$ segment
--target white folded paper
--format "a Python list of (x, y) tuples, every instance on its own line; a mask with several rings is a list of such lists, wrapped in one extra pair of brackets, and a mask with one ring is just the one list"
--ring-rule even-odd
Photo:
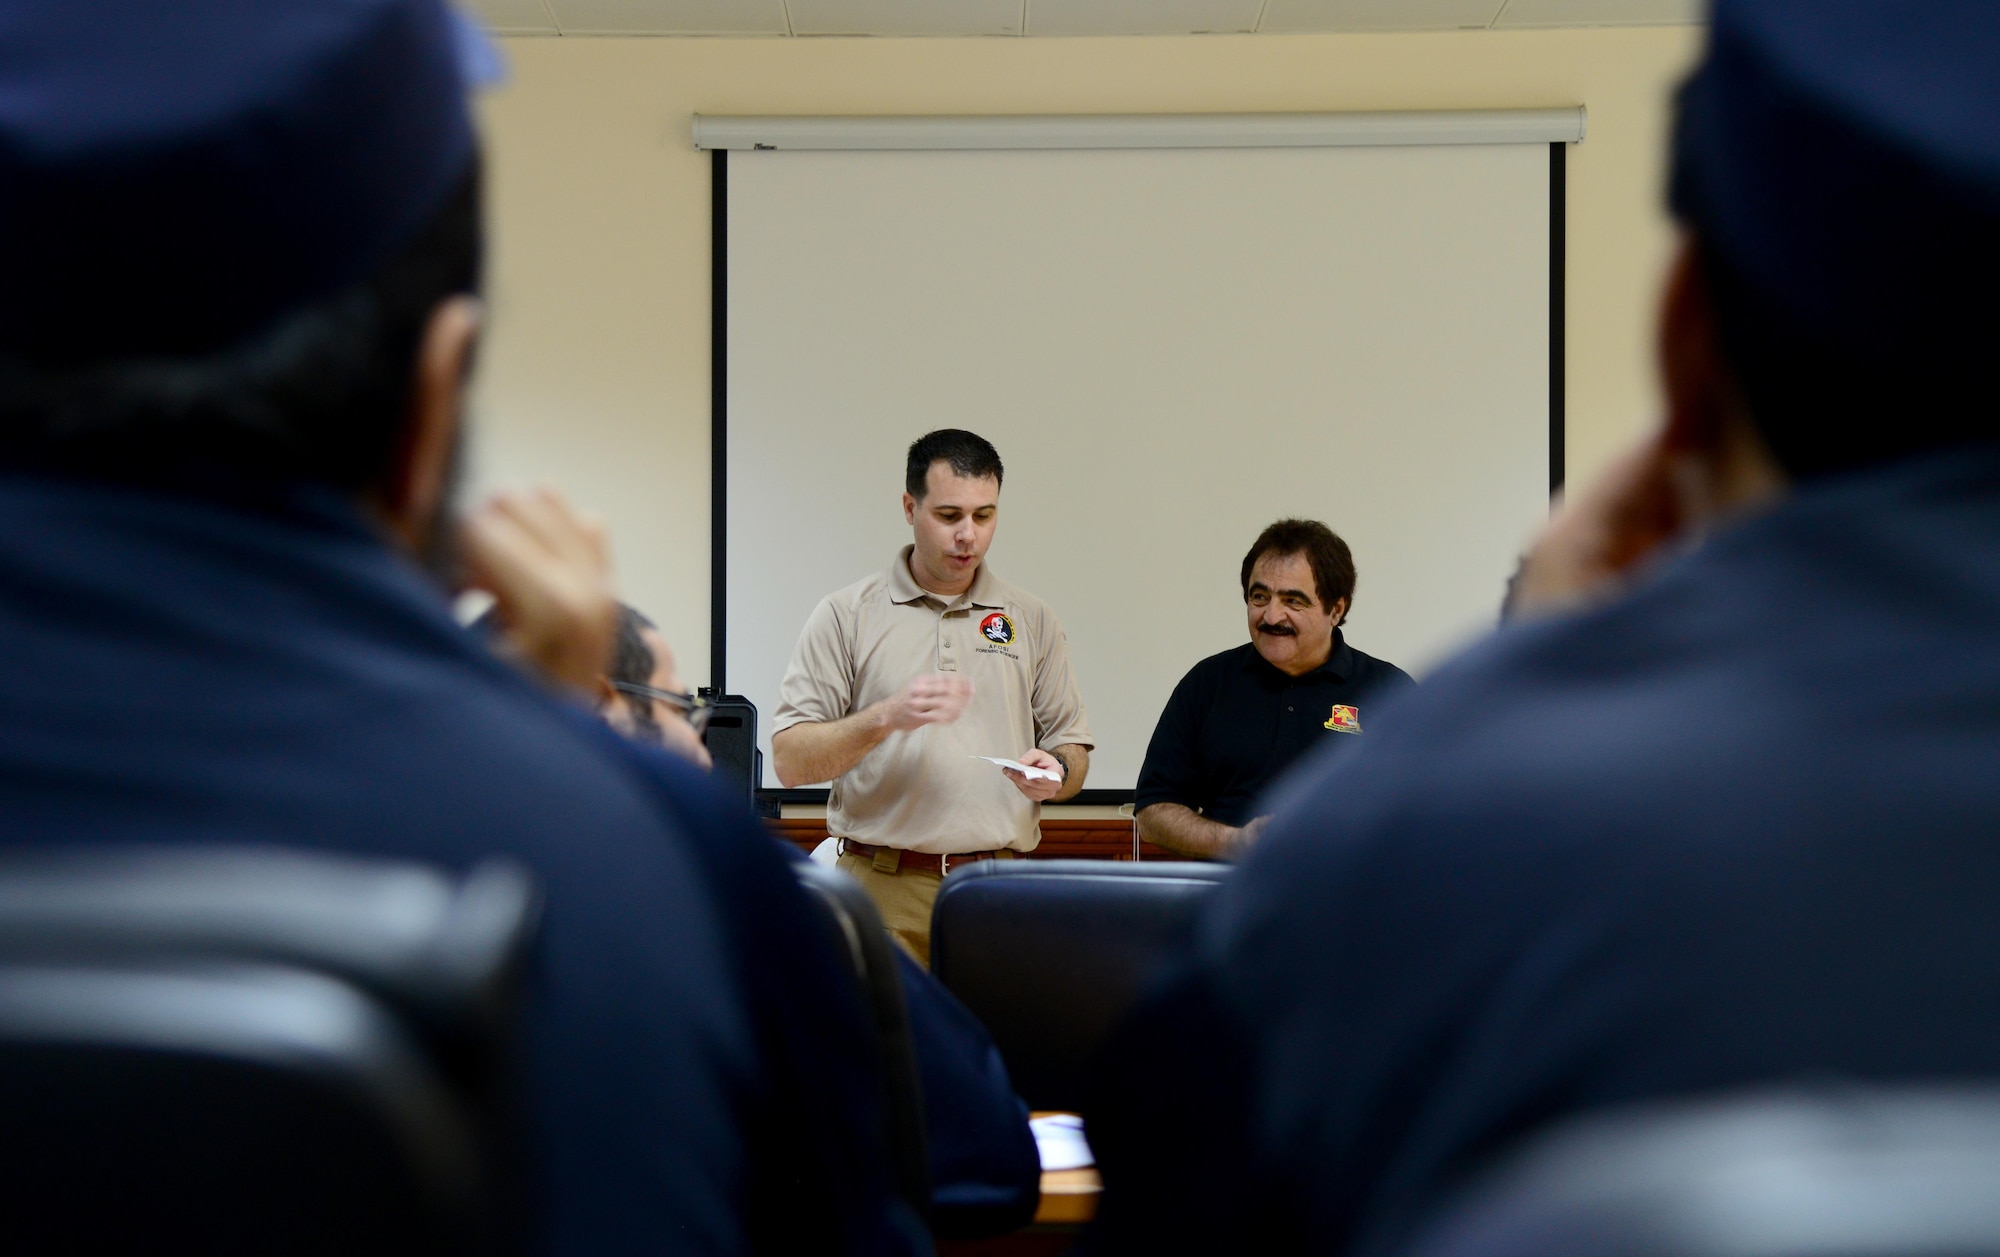
[(1030, 1125), (1038, 1146), (1042, 1171), (1054, 1171), (1075, 1169), (1094, 1165), (1094, 1155), (1085, 1138), (1082, 1118), (1076, 1114), (1058, 1113), (1031, 1118)]
[(1027, 765), (1008, 758), (977, 756), (971, 757), (994, 764), (1002, 768), (1018, 771), (1030, 780), (1039, 779), (1062, 780), (1062, 774), (1056, 771)]

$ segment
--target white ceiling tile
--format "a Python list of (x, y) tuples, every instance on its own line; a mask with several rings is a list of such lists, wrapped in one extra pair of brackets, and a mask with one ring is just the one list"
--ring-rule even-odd
[(498, 33), (517, 34), (557, 34), (558, 30), (543, 0), (466, 0), (466, 8), (487, 28)]
[(1695, 24), (1705, 20), (1708, 6), (1705, 0), (1511, 0), (1494, 24), (1498, 27)]
[(1023, 0), (788, 0), (793, 32), (798, 35), (1021, 35)]
[(1294, 33), (1324, 31), (1403, 30), (1431, 30), (1489, 26), (1505, 0), (1269, 0), (1259, 32), (1270, 33)]
[(1255, 31), (1264, 0), (1027, 0), (1027, 35), (1034, 36), (1234, 33)]
[(783, 35), (788, 33), (782, 0), (547, 0), (558, 24), (564, 34), (650, 34)]

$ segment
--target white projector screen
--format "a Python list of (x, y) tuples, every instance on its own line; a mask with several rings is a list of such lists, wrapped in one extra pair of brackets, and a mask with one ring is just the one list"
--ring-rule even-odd
[(1415, 146), (1021, 151), (740, 151), (716, 154), (727, 219), (721, 256), (726, 410), (718, 409), (718, 643), (711, 681), (752, 698), (763, 714), (765, 753), (779, 682), (806, 616), (822, 596), (886, 566), (910, 537), (899, 508), (905, 447), (925, 430), (963, 426), (992, 440), (1007, 466), (991, 568), (1050, 603), (1063, 623), (1096, 740), (1088, 799), (1131, 789), (1168, 692), (1195, 661), (1248, 640), (1237, 567), (1257, 532), (1282, 515), (1323, 519), (1351, 544), (1360, 576), (1347, 640), (1418, 675), (1493, 619), (1523, 541), (1545, 515), (1561, 446), (1551, 438), (1551, 204), (1562, 158), (1546, 142)]

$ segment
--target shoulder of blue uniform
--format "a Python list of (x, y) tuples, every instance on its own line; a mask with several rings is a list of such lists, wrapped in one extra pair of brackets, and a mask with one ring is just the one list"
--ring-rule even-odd
[[(1487, 637), (1439, 669), (1424, 685), (1398, 684), (1393, 703), (1362, 716), (1368, 734), (1346, 750), (1293, 773), (1266, 802), (1274, 820), (1205, 919), (1201, 947), (1208, 963), (1226, 966), (1231, 981), (1250, 979), (1240, 970), (1243, 955), (1267, 956), (1276, 941), (1320, 930), (1328, 913), (1347, 915), (1365, 909), (1348, 898), (1392, 868), (1424, 881), (1423, 869), (1448, 868), (1462, 843), (1490, 844), (1496, 821), (1512, 811), (1517, 800), (1545, 792), (1546, 781), (1507, 780), (1494, 789), (1490, 758), (1505, 753), (1515, 730), (1536, 719), (1543, 674), (1577, 635), (1598, 631), (1588, 623), (1605, 614), (1602, 610), (1571, 619), (1512, 627)], [(1567, 770), (1557, 764), (1546, 771), (1559, 778)]]
[(880, 1100), (865, 1045), (873, 1035), (858, 987), (820, 924), (819, 910), (797, 883), (791, 864), (801, 858), (773, 836), (737, 801), (724, 794), (709, 775), (655, 747), (635, 744), (595, 721), (592, 733), (636, 784), (652, 798), (680, 840), (690, 848), (717, 905), (729, 939), (732, 976), (749, 1003), (764, 1056), (759, 1076), (782, 1111), (777, 1116), (796, 1129), (793, 1145), (856, 1167), (855, 1191), (837, 1197), (851, 1215), (831, 1228), (881, 1244), (909, 1226), (884, 1172), (886, 1152), (875, 1144)]
[[(1626, 631), (1624, 625), (1657, 623), (1620, 604), (1557, 619), (1509, 626), (1473, 644), (1417, 687), (1396, 669), (1396, 698), (1387, 716), (1367, 724), (1369, 734), (1349, 752), (1293, 777), (1271, 801), (1277, 819), (1261, 848), (1322, 841), (1314, 836), (1339, 834), (1341, 842), (1362, 841), (1379, 830), (1404, 827), (1410, 816), (1454, 791), (1462, 779), (1484, 771), (1485, 753), (1506, 747), (1519, 731), (1545, 718), (1537, 706), (1552, 685), (1559, 685), (1578, 642)], [(1547, 770), (1559, 775), (1566, 769), (1558, 763)]]
[[(782, 971), (823, 975), (831, 952), (816, 925), (815, 909), (796, 881), (791, 865), (804, 858), (767, 830), (738, 800), (727, 795), (709, 774), (659, 748), (633, 742), (579, 711), (579, 731), (613, 759), (618, 769), (652, 802), (666, 825), (691, 848), (713, 887), (738, 944), (737, 954), (746, 960), (744, 976), (755, 984), (769, 981)], [(837, 982), (830, 997), (840, 1005), (842, 988)]]
[[(1675, 753), (1741, 714), (1709, 704), (1691, 681), (1690, 662), (1706, 670), (1703, 684), (1753, 670), (1770, 634), (1760, 629), (1777, 611), (1761, 602), (1757, 574), (1784, 560), (1762, 533), (1783, 521), (1755, 521), (1741, 530), (1658, 565), (1609, 602), (1562, 616), (1505, 626), (1472, 645), (1431, 674), (1424, 684), (1404, 687), (1354, 752), (1303, 773), (1273, 801), (1279, 818), (1259, 850), (1369, 843), (1387, 835), (1417, 859), (1422, 849), (1487, 839), (1516, 823), (1560, 842), (1571, 816), (1582, 816), (1603, 800), (1606, 781), (1636, 756)], [(1668, 728), (1642, 721), (1622, 738), (1605, 740), (1601, 723), (1618, 708), (1675, 714)], [(1575, 805), (1562, 815), (1543, 815), (1547, 800), (1560, 795)]]
[(2000, 595), (1980, 552), (1937, 555), (1935, 521), (1992, 517), (1985, 503), (2000, 492), (2000, 455), (1974, 468), (1963, 454), (1811, 486), (1759, 516), (1734, 522), (1686, 552), (1662, 559), (1609, 601), (1571, 614), (1506, 626), (1474, 644), (1405, 693), (1354, 752), (1303, 774), (1276, 801), (1280, 816), (1259, 851), (1392, 838), (1400, 851), (1483, 841), (1512, 828), (1550, 842), (1594, 842), (1591, 826), (1615, 813), (1627, 834), (1651, 833), (1657, 818), (1632, 812), (1633, 791), (1664, 790), (1663, 766), (1713, 764), (1731, 748), (1763, 745), (1775, 720), (1806, 735), (1828, 702), (1838, 702), (1853, 678), (1801, 667), (1809, 653), (1860, 668), (1883, 650), (1917, 658), (1940, 617), (1963, 625)]
[(665, 820), (674, 825), (718, 873), (744, 876), (791, 885), (780, 841), (768, 833), (738, 801), (725, 794), (710, 775), (661, 748), (629, 740), (584, 711), (565, 712), (572, 728), (611, 760), (615, 767), (653, 802)]
[[(455, 622), (438, 587), (366, 525), (351, 503), (332, 491), (297, 487), (239, 501), (67, 481), (0, 480), (0, 511), (36, 520), (39, 527), (21, 539), (42, 547), (61, 545), (74, 572), (88, 571), (88, 563), (116, 555), (123, 565), (105, 573), (107, 584), (130, 602), (153, 610), (200, 603), (187, 582), (196, 580), (235, 590), (254, 588), (265, 602), (258, 615), (240, 620), (245, 640), (269, 646), (295, 670), (348, 673), (339, 693), (377, 701), (498, 702), (533, 720), (561, 712), (567, 706), (492, 652), (485, 640)], [(495, 732), (474, 722), (460, 729), (468, 745)]]

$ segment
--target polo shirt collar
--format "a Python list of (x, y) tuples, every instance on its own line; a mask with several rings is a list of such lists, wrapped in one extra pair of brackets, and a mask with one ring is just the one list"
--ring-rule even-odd
[(892, 602), (899, 604), (915, 603), (924, 600), (930, 596), (916, 584), (909, 571), (909, 559), (914, 549), (913, 545), (905, 545), (899, 552), (892, 564), (888, 577)]
[[(891, 601), (897, 604), (911, 604), (938, 597), (921, 588), (910, 574), (909, 561), (915, 546), (906, 544), (899, 552), (888, 574)], [(947, 607), (956, 607), (961, 601), (984, 608), (1005, 608), (1006, 594), (1004, 583), (990, 574), (989, 564), (982, 561), (971, 587), (964, 595), (948, 600)]]
[(1302, 682), (1322, 676), (1344, 683), (1352, 679), (1356, 671), (1356, 652), (1345, 643), (1344, 635), (1338, 627), (1333, 630), (1332, 646), (1328, 659), (1316, 669), (1296, 678), (1292, 678), (1268, 662), (1256, 649), (1254, 643), (1250, 643), (1250, 651), (1245, 663), (1246, 668), (1253, 670), (1262, 669), (1289, 681)]
[(982, 560), (973, 583), (966, 596), (971, 605), (998, 610), (1006, 605), (1006, 596), (1004, 583), (991, 574), (989, 564)]
[(1332, 647), (1327, 662), (1315, 671), (1326, 673), (1343, 682), (1353, 679), (1356, 671), (1356, 653), (1345, 643), (1344, 634), (1337, 627), (1333, 631)]

